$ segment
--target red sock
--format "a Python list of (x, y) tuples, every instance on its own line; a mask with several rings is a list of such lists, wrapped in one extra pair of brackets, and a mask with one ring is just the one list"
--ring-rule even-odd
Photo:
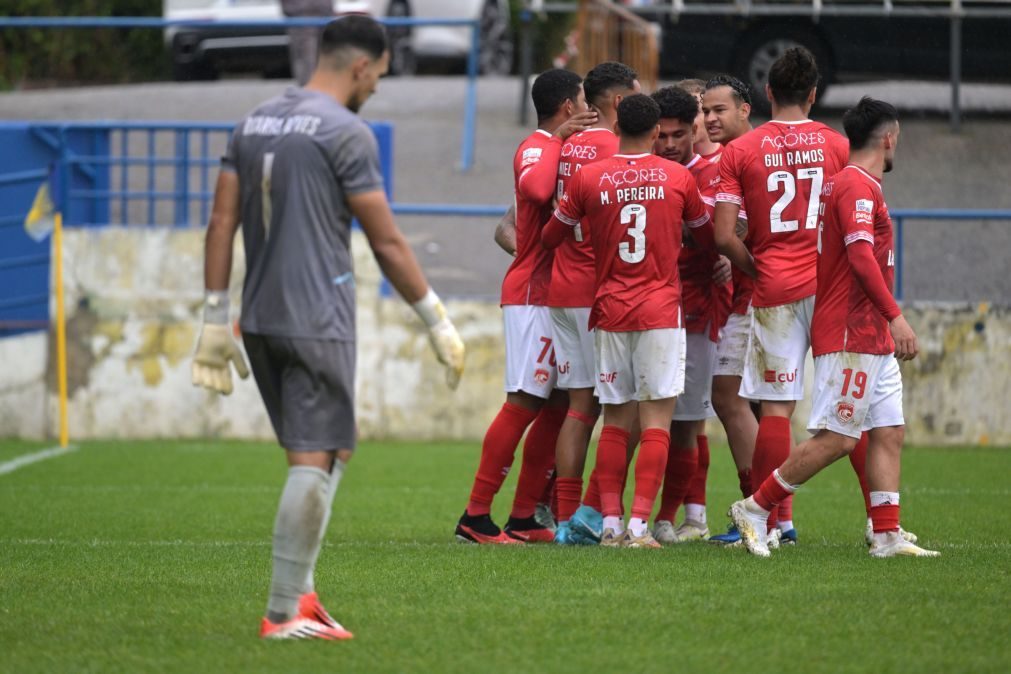
[(793, 495), (790, 495), (781, 502), (778, 507), (778, 521), (782, 522), (785, 521), (792, 521), (792, 517)]
[[(663, 481), (670, 447), (670, 435), (667, 430), (656, 428), (646, 428), (641, 435), (639, 453), (635, 463), (635, 487), (631, 517), (648, 520), (653, 510), (657, 494)], [(695, 466), (687, 475), (690, 481)], [(696, 459), (694, 453), (691, 459)]]
[[(789, 419), (785, 417), (773, 416), (764, 416), (760, 419), (752, 467), (752, 487), (755, 493), (761, 487), (772, 474), (774, 470), (784, 463), (789, 456), (791, 443), (791, 432)], [(768, 520), (770, 527), (778, 522), (777, 513), (774, 509)]]
[(602, 511), (600, 491), (599, 486), (598, 473), (596, 466), (591, 473), (588, 485), (582, 503), (600, 512)]
[(629, 435), (627, 431), (617, 426), (605, 425), (602, 430), (597, 449), (597, 462), (595, 471), (597, 475), (602, 507), (601, 512), (606, 516), (621, 516), (622, 508), (621, 500), (623, 488), (622, 478), (626, 469), (626, 452)]
[(697, 438), (698, 456), (696, 469), (688, 488), (684, 501), (686, 503), (706, 505), (706, 491), (708, 470), (710, 462), (710, 455), (707, 436), (700, 434)]
[(656, 519), (669, 521), (673, 522), (678, 509), (684, 501), (697, 468), (698, 462), (698, 451), (694, 448), (678, 448), (671, 446), (668, 454), (663, 483), (663, 490), (661, 496), (661, 504)]
[(751, 477), (751, 470), (749, 469), (738, 472), (739, 482), (739, 487), (742, 495), (745, 499), (752, 494)]
[(866, 475), (866, 468), (867, 450), (869, 442), (869, 435), (864, 431), (854, 449), (849, 456), (850, 462), (858, 478), (865, 505), (865, 510), (869, 518), (871, 510), (870, 497), (870, 492)]
[(558, 522), (564, 522), (570, 519), (579, 506), (582, 493), (583, 479), (578, 477), (574, 478), (565, 478), (559, 477), (556, 481), (556, 492), (558, 504), (557, 516)]
[(525, 440), (520, 474), (517, 483), (511, 517), (521, 519), (532, 517), (535, 512), (536, 506), (550, 480), (555, 464), (555, 451), (558, 435), (567, 411), (566, 407), (544, 406), (532, 424)]
[(505, 403), (489, 427), (483, 442), (480, 461), (467, 508), (468, 515), (489, 515), (492, 501), (499, 490), (512, 464), (516, 448), (526, 429), (537, 415), (537, 411), (528, 409), (509, 403)]
[(770, 475), (753, 495), (755, 501), (759, 506), (768, 511), (775, 512), (777, 506), (788, 497), (795, 493), (782, 485), (775, 475)]
[(552, 467), (549, 479), (538, 501), (539, 504), (546, 504), (550, 507), (553, 503), (555, 498), (555, 487), (557, 475), (553, 465)]
[(886, 505), (872, 506), (870, 509), (870, 516), (872, 520), (874, 534), (893, 531), (898, 531), (900, 519), (900, 505)]

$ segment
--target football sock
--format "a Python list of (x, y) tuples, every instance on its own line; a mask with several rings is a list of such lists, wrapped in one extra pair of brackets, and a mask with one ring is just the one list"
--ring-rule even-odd
[(780, 509), (780, 518), (778, 524), (779, 529), (784, 533), (794, 529), (794, 525), (792, 520), (786, 520), (782, 519), (782, 509)]
[(691, 520), (698, 523), (707, 524), (706, 508), (705, 504), (685, 503), (685, 516), (686, 520)]
[(708, 470), (710, 462), (710, 455), (708, 443), (708, 439), (706, 435), (698, 435), (696, 439), (697, 441), (697, 465), (693, 476), (689, 484), (687, 492), (684, 499), (685, 503), (706, 505), (706, 489)]
[[(760, 419), (752, 467), (752, 486), (754, 493), (764, 484), (776, 468), (783, 464), (789, 456), (791, 443), (790, 421), (787, 417), (773, 416), (764, 416)], [(770, 526), (778, 521), (777, 514), (774, 510), (770, 515), (769, 520)]]
[(626, 469), (626, 452), (629, 432), (617, 426), (604, 425), (598, 442), (596, 470), (601, 499), (602, 514), (606, 516), (620, 517), (622, 510), (621, 500), (624, 474)]
[(646, 520), (635, 517), (632, 517), (629, 522), (628, 529), (634, 537), (640, 537), (647, 531), (647, 524)]
[(868, 518), (870, 515), (870, 493), (866, 473), (866, 469), (867, 451), (869, 443), (869, 435), (864, 431), (854, 449), (849, 456), (850, 463), (859, 481), (861, 491), (864, 499), (865, 508)]
[(572, 516), (579, 506), (582, 493), (583, 478), (564, 478), (560, 477), (556, 479), (556, 491), (558, 502), (557, 516), (558, 522), (565, 522), (571, 519)]
[(751, 477), (751, 472), (749, 468), (738, 472), (739, 486), (743, 498), (746, 498), (752, 494)]
[[(784, 499), (779, 505), (777, 511), (778, 515), (777, 519), (781, 530), (785, 532), (793, 528), (792, 521), (793, 494)], [(790, 526), (784, 528), (784, 522), (789, 523)]]
[[(635, 486), (631, 517), (648, 520), (653, 509), (663, 479), (668, 458), (670, 435), (667, 430), (656, 428), (647, 428), (642, 431), (639, 452), (635, 464)], [(689, 480), (694, 471), (694, 467), (688, 474)]]
[(677, 448), (672, 446), (667, 457), (661, 497), (661, 503), (656, 519), (674, 522), (677, 511), (683, 502), (697, 468), (697, 450), (693, 448)]
[(619, 534), (623, 533), (624, 529), (621, 518), (617, 516), (603, 516), (602, 528), (605, 530), (610, 529)]
[(553, 475), (555, 463), (555, 450), (560, 429), (568, 408), (555, 406), (544, 406), (531, 426), (524, 443), (523, 454), (520, 473), (517, 483), (511, 516), (519, 520), (534, 516), (537, 505)]
[(272, 555), (273, 561), (272, 576), (266, 617), (275, 624), (290, 620), (295, 616), (306, 578), (315, 561), (320, 549), (321, 533), (327, 507), (329, 473), (319, 468), (297, 465), (289, 468), (287, 480), (282, 493), (274, 526)]
[(588, 506), (599, 512), (602, 512), (598, 476), (598, 472), (596, 466), (591, 473), (585, 495), (583, 498), (583, 504)]
[(882, 533), (899, 530), (900, 517), (899, 492), (887, 492), (875, 491), (870, 493), (870, 513), (874, 533)]
[(752, 497), (757, 505), (765, 511), (773, 511), (777, 505), (796, 491), (797, 486), (791, 485), (787, 483), (781, 478), (777, 468), (762, 484), (760, 488), (754, 493)]
[(555, 488), (557, 476), (557, 473), (553, 466), (549, 479), (541, 495), (538, 500), (538, 504), (545, 504), (551, 509), (553, 513), (556, 512), (555, 504), (556, 498)]
[(506, 402), (489, 427), (483, 442), (480, 460), (466, 512), (472, 515), (480, 515), (489, 514), (492, 502), (500, 488), (512, 464), (516, 448), (526, 429), (538, 414), (536, 410), (531, 410)]
[[(326, 533), (331, 516), (333, 500), (345, 470), (347, 464), (339, 459), (335, 459), (330, 472), (327, 486), (326, 509), (320, 533), (320, 546)], [(314, 591), (314, 580), (315, 560), (308, 572), (302, 593), (309, 593)]]

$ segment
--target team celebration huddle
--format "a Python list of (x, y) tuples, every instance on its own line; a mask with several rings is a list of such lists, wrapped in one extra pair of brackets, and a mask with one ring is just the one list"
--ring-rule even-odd
[[(505, 329), (505, 401), (486, 433), (469, 500), (456, 528), (457, 539), (482, 544), (545, 543), (650, 548), (701, 540), (743, 547), (758, 557), (799, 540), (792, 513), (794, 491), (828, 465), (848, 455), (867, 510), (866, 542), (873, 557), (936, 556), (900, 525), (899, 481), (904, 428), (899, 361), (917, 356), (917, 339), (893, 298), (893, 232), (880, 181), (892, 167), (901, 130), (895, 107), (866, 97), (843, 116), (845, 136), (808, 116), (815, 99), (819, 70), (810, 51), (793, 47), (770, 68), (766, 92), (753, 92), (732, 76), (683, 81), (645, 96), (633, 70), (620, 62), (600, 63), (582, 78), (567, 70), (549, 70), (535, 79), (531, 91), (539, 127), (521, 143), (514, 156), (515, 204), (496, 229), (496, 242), (515, 258), (505, 275), (501, 298)], [(737, 471), (742, 499), (730, 504), (727, 532), (710, 536), (705, 494), (710, 455), (704, 424), (715, 415), (722, 422)], [(807, 350), (813, 349), (814, 373), (808, 440), (794, 446), (790, 421), (803, 394)], [(500, 529), (489, 515), (524, 435), (521, 465), (509, 521)], [(749, 121), (753, 94), (769, 97), (773, 120), (754, 129)], [(585, 479), (589, 446), (598, 417), (603, 416), (594, 465)], [(628, 481), (634, 492), (626, 514), (624, 498)]]

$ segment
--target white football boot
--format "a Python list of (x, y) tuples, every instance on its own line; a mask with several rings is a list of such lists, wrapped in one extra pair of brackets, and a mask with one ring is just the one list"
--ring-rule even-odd
[(704, 540), (708, 538), (710, 532), (706, 524), (693, 520), (686, 519), (679, 525), (675, 531), (677, 538), (677, 542), (688, 542), (698, 540)]
[(671, 545), (678, 542), (678, 538), (673, 523), (667, 520), (657, 520), (654, 524), (652, 535), (655, 540), (663, 545)]
[[(872, 546), (874, 541), (873, 537), (874, 536), (872, 519), (868, 517), (865, 529), (865, 541), (868, 547)], [(908, 542), (914, 544), (918, 542), (918, 537), (915, 533), (904, 530), (900, 525), (899, 531), (900, 535)]]
[(927, 557), (940, 557), (940, 552), (922, 548), (909, 541), (898, 531), (873, 534), (874, 539), (869, 551), (870, 556), (878, 558), (884, 558), (900, 556)]
[(737, 526), (746, 549), (752, 554), (762, 557), (770, 557), (766, 534), (768, 513), (754, 512), (748, 502), (754, 500), (750, 497), (746, 500), (741, 500), (733, 503), (728, 511), (728, 515)]

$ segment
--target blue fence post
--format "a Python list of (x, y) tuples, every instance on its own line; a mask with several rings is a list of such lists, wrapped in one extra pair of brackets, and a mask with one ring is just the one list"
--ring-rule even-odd
[(465, 106), (464, 133), (462, 148), (461, 165), (462, 171), (467, 172), (473, 167), (476, 125), (476, 108), (478, 67), (480, 52), (480, 22), (475, 20), (471, 25), (471, 44), (467, 64), (467, 84)]
[(176, 190), (174, 214), (174, 222), (175, 226), (187, 225), (189, 221), (189, 133), (188, 129), (183, 128), (175, 130), (175, 159), (176, 164), (175, 177)]
[(894, 217), (896, 227), (895, 228), (895, 297), (897, 301), (901, 301), (903, 297), (903, 244), (904, 216)]

